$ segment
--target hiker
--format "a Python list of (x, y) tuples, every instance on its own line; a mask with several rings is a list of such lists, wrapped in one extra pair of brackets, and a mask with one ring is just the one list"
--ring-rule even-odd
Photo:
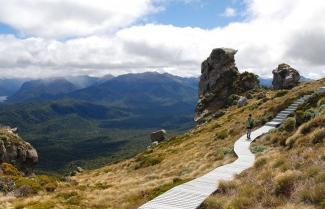
[(251, 134), (254, 124), (254, 119), (253, 121), (252, 116), (250, 113), (249, 116), (246, 122), (247, 134), (247, 139), (251, 139)]

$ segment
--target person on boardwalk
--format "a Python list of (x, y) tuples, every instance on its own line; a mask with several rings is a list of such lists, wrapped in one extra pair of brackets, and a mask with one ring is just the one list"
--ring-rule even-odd
[(249, 116), (246, 122), (247, 134), (247, 139), (251, 139), (251, 134), (254, 124), (254, 119), (253, 121), (252, 116), (250, 113)]

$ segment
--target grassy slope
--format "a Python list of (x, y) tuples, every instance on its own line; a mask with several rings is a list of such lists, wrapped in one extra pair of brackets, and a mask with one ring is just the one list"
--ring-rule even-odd
[(291, 209), (304, 209), (325, 208), (325, 148), (324, 144), (325, 138), (325, 98), (324, 95), (312, 106), (308, 105), (299, 108), (294, 118), (298, 118), (299, 111), (307, 111), (310, 107), (317, 111), (316, 117), (308, 121), (300, 122), (291, 118), (287, 119), (285, 123), (278, 129), (256, 141), (251, 149), (260, 152), (253, 168), (247, 170), (238, 176), (235, 180), (221, 183), (217, 192), (204, 203), (201, 209), (251, 209), (268, 208)]
[(37, 196), (30, 198), (10, 200), (10, 204), (19, 208), (45, 208), (45, 205), (54, 206), (49, 208), (112, 208), (117, 209), (136, 208), (141, 204), (153, 198), (173, 186), (185, 181), (199, 176), (220, 165), (228, 163), (236, 159), (232, 150), (233, 144), (238, 137), (244, 133), (244, 120), (250, 112), (260, 125), (301, 95), (325, 85), (325, 79), (311, 83), (302, 85), (294, 89), (281, 97), (276, 97), (276, 92), (267, 92), (268, 99), (262, 100), (250, 99), (248, 105), (242, 108), (232, 107), (227, 109), (225, 115), (193, 129), (184, 135), (178, 137), (172, 138), (168, 141), (161, 144), (152, 150), (144, 152), (133, 158), (108, 166), (95, 170), (87, 171), (82, 174), (72, 178), (72, 180), (62, 183), (57, 191), (51, 194), (41, 193)]

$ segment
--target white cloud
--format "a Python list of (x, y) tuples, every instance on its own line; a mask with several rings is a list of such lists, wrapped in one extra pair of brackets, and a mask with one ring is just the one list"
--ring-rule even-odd
[(323, 57), (325, 50), (325, 23), (324, 19), (325, 9), (325, 1), (307, 0), (298, 0), (293, 2), (289, 0), (249, 0), (247, 12), (248, 16), (245, 21), (231, 24), (224, 27), (207, 30), (198, 28), (186, 27), (182, 28), (169, 25), (152, 24), (127, 26), (119, 29), (113, 33), (108, 34), (95, 33), (88, 36), (71, 39), (67, 41), (59, 41), (54, 39), (40, 38), (34, 38), (20, 39), (13, 36), (0, 36), (0, 71), (2, 76), (13, 76), (38, 77), (43, 76), (81, 74), (102, 75), (108, 73), (119, 74), (131, 72), (142, 72), (147, 70), (173, 73), (181, 76), (200, 75), (200, 63), (207, 57), (213, 48), (220, 47), (231, 47), (239, 50), (236, 56), (237, 65), (241, 71), (248, 70), (264, 76), (270, 76), (272, 70), (280, 63), (285, 62), (291, 65), (307, 76), (315, 78), (325, 75), (325, 61)]
[(155, 11), (152, 0), (90, 0), (23, 0), (0, 0), (0, 21), (10, 25), (23, 33), (44, 37), (56, 37), (77, 36), (92, 35), (90, 34), (111, 32), (135, 22), (139, 17)]
[(229, 17), (235, 17), (237, 14), (237, 12), (235, 8), (227, 7), (223, 13), (222, 16)]

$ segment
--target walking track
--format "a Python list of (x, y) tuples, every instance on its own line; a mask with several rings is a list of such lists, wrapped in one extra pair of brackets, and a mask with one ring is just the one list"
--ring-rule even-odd
[(218, 189), (218, 185), (221, 180), (229, 180), (233, 179), (235, 175), (253, 166), (255, 161), (255, 155), (250, 150), (250, 143), (262, 135), (267, 133), (272, 129), (278, 126), (306, 100), (310, 96), (304, 96), (293, 103), (286, 109), (280, 112), (274, 119), (251, 133), (251, 140), (247, 140), (246, 135), (243, 136), (236, 141), (234, 145), (234, 150), (239, 159), (229, 164), (217, 168), (204, 175), (193, 180), (175, 187), (143, 205), (138, 209), (197, 209), (203, 202), (209, 196)]

